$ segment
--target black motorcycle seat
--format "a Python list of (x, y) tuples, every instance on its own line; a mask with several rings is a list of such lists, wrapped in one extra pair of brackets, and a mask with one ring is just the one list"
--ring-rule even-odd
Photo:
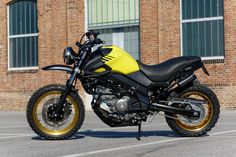
[[(146, 65), (137, 60), (137, 62), (139, 65), (141, 72), (143, 72), (151, 81), (156, 82), (165, 82), (167, 81), (175, 75), (176, 73), (185, 68), (190, 67), (194, 68), (194, 67), (201, 67), (202, 63), (201, 58), (197, 56), (187, 56), (185, 57), (176, 57), (156, 65)], [(199, 68), (196, 68), (197, 69)]]

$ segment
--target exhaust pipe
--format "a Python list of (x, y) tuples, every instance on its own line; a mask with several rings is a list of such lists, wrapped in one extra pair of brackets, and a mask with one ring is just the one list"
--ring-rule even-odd
[(178, 83), (178, 86), (181, 88), (185, 86), (191, 82), (193, 82), (196, 78), (196, 76), (194, 74), (190, 76)]

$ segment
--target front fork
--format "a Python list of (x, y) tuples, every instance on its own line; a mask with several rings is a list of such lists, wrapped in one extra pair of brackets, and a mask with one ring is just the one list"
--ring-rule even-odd
[(55, 114), (59, 114), (58, 113), (65, 102), (66, 99), (68, 94), (70, 93), (73, 87), (73, 84), (79, 71), (79, 70), (78, 66), (77, 68), (75, 68), (70, 76), (71, 77), (67, 80), (66, 87), (65, 91), (61, 94), (59, 103), (56, 110)]

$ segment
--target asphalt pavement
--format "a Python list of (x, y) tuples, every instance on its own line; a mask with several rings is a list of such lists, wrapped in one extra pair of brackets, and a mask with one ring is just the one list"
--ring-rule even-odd
[(26, 121), (25, 114), (24, 112), (0, 112), (0, 157), (78, 157), (83, 156), (90, 157), (90, 156), (101, 157), (179, 157), (236, 157), (236, 111), (222, 111), (217, 125), (204, 137), (191, 138), (181, 137), (172, 132), (166, 123), (164, 117), (158, 115), (151, 123), (145, 123), (142, 128), (142, 134), (141, 141), (136, 141), (137, 127), (133, 127), (111, 128), (102, 123), (93, 112), (90, 111), (86, 113), (86, 119), (80, 131), (72, 138), (68, 140), (52, 141), (46, 140), (39, 137), (30, 129)]

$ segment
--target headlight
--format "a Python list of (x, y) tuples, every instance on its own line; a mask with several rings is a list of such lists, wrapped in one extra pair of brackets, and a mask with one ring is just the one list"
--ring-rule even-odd
[(68, 48), (65, 48), (63, 57), (64, 61), (67, 65), (70, 65), (74, 63), (74, 59), (76, 54), (72, 48), (70, 47), (66, 47)]

